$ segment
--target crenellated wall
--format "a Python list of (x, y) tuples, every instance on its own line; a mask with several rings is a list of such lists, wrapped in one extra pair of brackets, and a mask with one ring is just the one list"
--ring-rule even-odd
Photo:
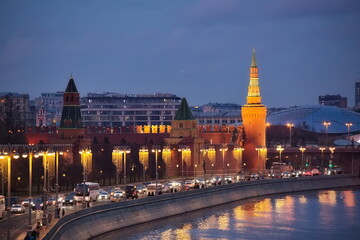
[(191, 191), (181, 192), (153, 197), (98, 206), (76, 212), (63, 217), (56, 224), (43, 239), (74, 239), (78, 240), (87, 239), (118, 229), (159, 219), (222, 204), (247, 198), (273, 194), (294, 192), (308, 190), (313, 190), (343, 187), (360, 186), (360, 177), (353, 175), (334, 175), (330, 176), (322, 176), (298, 178), (262, 180), (236, 183)]

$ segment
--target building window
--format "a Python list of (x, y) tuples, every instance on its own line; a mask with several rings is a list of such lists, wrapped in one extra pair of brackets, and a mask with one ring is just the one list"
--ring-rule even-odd
[(179, 123), (179, 128), (183, 128), (183, 123)]

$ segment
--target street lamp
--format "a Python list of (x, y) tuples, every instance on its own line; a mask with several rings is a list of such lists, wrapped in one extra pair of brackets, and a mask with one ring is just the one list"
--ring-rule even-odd
[(333, 156), (335, 149), (335, 147), (329, 147), (330, 153), (331, 151), (329, 163), (329, 168), (332, 168), (333, 166)]
[(219, 149), (222, 153), (223, 167), (223, 178), (222, 178), (224, 182), (225, 176), (225, 166), (224, 159), (225, 153), (228, 149), (226, 145), (227, 144), (223, 144), (221, 148)]
[(243, 147), (235, 146), (233, 152), (234, 157), (237, 161), (239, 163), (240, 171), (242, 167), (242, 153), (244, 150), (244, 148)]
[(162, 158), (166, 165), (165, 171), (166, 175), (165, 174), (166, 178), (167, 180), (168, 174), (168, 169), (171, 163), (171, 150), (170, 146), (164, 146), (162, 150)]
[[(8, 175), (7, 184), (8, 191), (7, 196), (7, 204), (8, 208), (6, 209), (8, 222), (10, 222), (10, 217), (11, 211), (10, 213), (11, 204), (11, 200), (10, 202), (11, 196), (11, 158), (17, 159), (21, 156), (16, 152), (10, 153), (12, 152), (11, 145), (3, 145), (2, 147), (1, 145), (0, 158), (2, 160), (6, 158), (7, 158), (7, 177)], [(7, 239), (10, 240), (10, 228), (8, 228), (7, 233)], [(9, 148), (9, 153), (8, 151)]]
[[(178, 151), (181, 152), (182, 167), (181, 172), (182, 170), (182, 180), (184, 176), (184, 158), (186, 157), (187, 153), (191, 151), (189, 147), (187, 146), (185, 146), (181, 145), (180, 147), (179, 145)], [(184, 155), (185, 153), (185, 157)]]
[(281, 154), (284, 149), (281, 145), (278, 145), (276, 149), (278, 152), (279, 150), (279, 154), (280, 164), (282, 161)]
[(145, 183), (145, 171), (148, 165), (148, 155), (149, 157), (148, 147), (146, 146), (141, 146), (139, 150), (139, 160), (143, 167), (143, 180)]
[(161, 151), (161, 148), (158, 146), (154, 146), (152, 150), (153, 153), (155, 153), (156, 173), (156, 186), (155, 195), (158, 195), (158, 191), (157, 193), (158, 189), (158, 153), (162, 152)]
[(292, 127), (295, 125), (291, 123), (287, 123), (286, 126), (289, 127), (289, 144), (290, 146), (289, 147), (293, 146), (292, 145), (291, 140), (292, 134), (291, 133)]
[(350, 123), (345, 123), (346, 127), (347, 125), (348, 133), (348, 138), (350, 141), (350, 127), (354, 124)]
[[(259, 148), (255, 148), (256, 152), (257, 150), (258, 156), (258, 162), (257, 166), (260, 167), (260, 156), (262, 151), (266, 151), (268, 149), (261, 147)], [(262, 166), (263, 168), (265, 167), (263, 166)], [(257, 170), (260, 171), (260, 169)]]
[(319, 149), (321, 152), (321, 162), (322, 168), (324, 165), (323, 166), (324, 157), (324, 151), (327, 149), (324, 147), (320, 147)]
[[(206, 156), (208, 152), (208, 147), (207, 149), (205, 145), (204, 144), (200, 150), (201, 154), (202, 152), (203, 162), (203, 168), (204, 176), (204, 180), (206, 183)], [(205, 186), (207, 184), (203, 185)]]
[(229, 175), (229, 163), (227, 163), (228, 177)]
[(81, 162), (83, 166), (83, 192), (82, 207), (85, 208), (86, 208), (86, 204), (85, 197), (86, 187), (87, 173), (88, 171), (91, 172), (92, 162), (92, 155), (90, 147), (84, 147), (84, 148), (79, 151), (79, 152), (81, 156)]
[(124, 156), (124, 185), (126, 185), (126, 160), (127, 154), (131, 152), (131, 151), (128, 146), (125, 146), (123, 150)]
[(328, 142), (328, 128), (331, 124), (331, 122), (325, 121), (323, 123), (324, 127), (325, 125), (326, 139), (326, 145), (328, 146), (329, 145)]
[(304, 164), (303, 165), (304, 161), (304, 152), (306, 149), (306, 147), (300, 147), (299, 150), (300, 150), (302, 154), (301, 161), (301, 167), (303, 170), (303, 166)]
[(196, 178), (196, 172), (197, 164), (195, 164), (194, 167), (194, 178)]

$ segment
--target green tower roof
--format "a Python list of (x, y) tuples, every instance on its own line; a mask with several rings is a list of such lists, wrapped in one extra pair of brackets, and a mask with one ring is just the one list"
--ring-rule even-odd
[(76, 92), (76, 93), (78, 92), (73, 78), (71, 75), (69, 82), (65, 91), (66, 92)]
[(192, 113), (185, 98), (183, 98), (180, 105), (178, 109), (175, 117), (174, 120), (194, 120)]
[(255, 49), (253, 49), (252, 59), (251, 63), (251, 67), (257, 67), (256, 60)]

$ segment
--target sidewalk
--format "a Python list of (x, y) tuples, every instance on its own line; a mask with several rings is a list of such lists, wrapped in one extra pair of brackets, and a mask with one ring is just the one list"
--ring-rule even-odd
[[(52, 218), (52, 219), (51, 223), (47, 226), (42, 226), (40, 231), (39, 238), (36, 239), (42, 239), (48, 232), (57, 222), (60, 218)], [(26, 235), (26, 231), (15, 238), (15, 240), (24, 240), (24, 239)], [(32, 229), (35, 229), (37, 224), (37, 221), (34, 221), (36, 222), (32, 225)]]

